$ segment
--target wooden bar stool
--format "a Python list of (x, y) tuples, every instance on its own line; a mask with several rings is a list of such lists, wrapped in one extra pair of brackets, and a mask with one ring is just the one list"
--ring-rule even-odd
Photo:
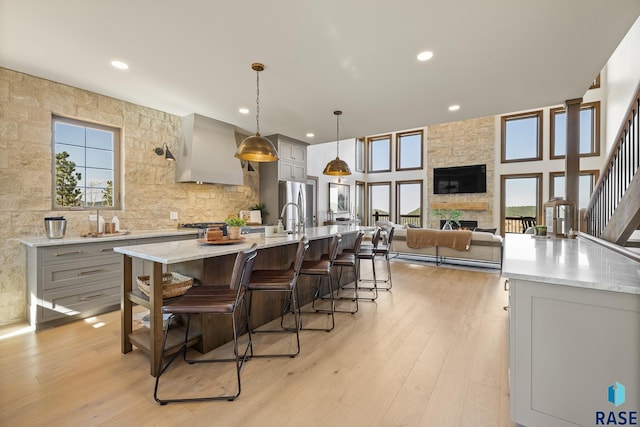
[[(312, 307), (313, 311), (301, 312), (307, 314), (329, 314), (331, 317), (331, 324), (329, 328), (312, 328), (304, 327), (301, 319), (301, 330), (320, 330), (329, 332), (335, 328), (335, 316), (334, 318), (335, 307), (333, 289), (332, 268), (337, 256), (338, 251), (342, 238), (340, 234), (335, 234), (330, 243), (328, 253), (322, 255), (320, 259), (316, 260), (304, 260), (301, 267), (300, 275), (303, 275), (316, 277), (316, 287), (312, 302)], [(329, 309), (320, 308), (316, 308), (315, 304), (317, 299), (328, 299), (330, 303)], [(328, 298), (321, 294), (322, 282), (326, 276), (328, 284)]]
[[(251, 357), (294, 357), (300, 353), (300, 347), (299, 332), (301, 327), (299, 303), (296, 290), (297, 281), (306, 251), (309, 247), (309, 242), (308, 238), (304, 237), (299, 241), (294, 261), (288, 269), (284, 270), (254, 270), (251, 275), (248, 287), (249, 295), (249, 317), (250, 317), (252, 300), (254, 292), (276, 292), (285, 293), (281, 315), (281, 329), (257, 329), (251, 330), (251, 333), (296, 333), (297, 350), (292, 353), (262, 354), (254, 354), (253, 345), (251, 347)], [(284, 326), (284, 315), (290, 312), (294, 317), (295, 327), (289, 328)]]
[[(247, 287), (257, 253), (255, 244), (249, 249), (239, 252), (236, 258), (230, 282), (227, 286), (213, 285), (202, 286), (191, 288), (179, 299), (167, 305), (162, 307), (162, 312), (171, 315), (164, 333), (163, 342), (154, 390), (154, 399), (162, 405), (172, 402), (182, 402), (220, 400), (234, 401), (241, 393), (241, 380), (240, 373), (251, 346), (251, 337), (248, 325), (248, 313), (246, 301)], [(190, 364), (220, 362), (234, 362), (236, 366), (237, 392), (230, 394), (222, 394), (214, 396), (185, 398), (160, 399), (158, 393), (160, 378), (174, 361), (182, 353), (184, 360)], [(231, 316), (233, 332), (233, 343), (234, 357), (222, 359), (187, 359), (187, 347), (191, 315), (211, 314)], [(176, 315), (187, 315), (187, 324), (184, 342), (179, 350), (163, 365), (165, 348), (169, 329), (172, 321)], [(238, 338), (245, 327), (248, 334), (248, 342), (244, 352), (240, 353), (238, 347)], [(243, 311), (244, 315), (239, 324), (236, 316)]]

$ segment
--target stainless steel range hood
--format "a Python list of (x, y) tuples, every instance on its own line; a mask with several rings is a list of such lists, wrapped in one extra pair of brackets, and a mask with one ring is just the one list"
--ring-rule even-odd
[(240, 160), (234, 157), (237, 147), (235, 129), (233, 125), (194, 113), (182, 118), (182, 140), (176, 154), (176, 182), (192, 182), (211, 183), (231, 185), (243, 185), (243, 175)]

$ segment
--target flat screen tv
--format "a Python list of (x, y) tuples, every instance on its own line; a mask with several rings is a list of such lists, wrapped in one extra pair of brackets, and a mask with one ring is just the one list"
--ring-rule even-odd
[(470, 166), (449, 167), (441, 168), (434, 168), (434, 194), (474, 193), (486, 193), (486, 165), (472, 165)]

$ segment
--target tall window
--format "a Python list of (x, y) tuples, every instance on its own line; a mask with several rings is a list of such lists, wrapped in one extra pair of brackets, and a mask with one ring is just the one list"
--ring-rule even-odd
[(54, 209), (90, 208), (120, 208), (120, 187), (118, 166), (120, 138), (120, 133), (118, 129), (61, 117), (53, 117), (52, 124), (53, 178), (53, 192), (52, 196)]
[(501, 118), (502, 126), (502, 130), (501, 134), (502, 142), (501, 158), (502, 162), (510, 162), (540, 160), (542, 159), (542, 110), (526, 113), (504, 116)]
[[(595, 102), (591, 103), (586, 103), (581, 105), (580, 118), (579, 152), (581, 157), (590, 156), (598, 156), (600, 149), (600, 102)], [(550, 126), (551, 136), (551, 158), (563, 158), (566, 154), (566, 111), (563, 107), (550, 109), (551, 122)]]
[(542, 195), (541, 188), (542, 174), (524, 174), (522, 175), (503, 175), (501, 178), (501, 205), (504, 219), (503, 224), (503, 232), (508, 233), (520, 233), (524, 231), (522, 228), (522, 217), (532, 217), (537, 219), (539, 216)]
[(390, 214), (391, 210), (391, 183), (389, 182), (368, 183), (369, 203), (369, 225), (375, 225), (376, 220), (391, 220)]
[(387, 172), (391, 171), (391, 135), (386, 135), (369, 138), (368, 141), (368, 152), (369, 160), (367, 172)]
[(364, 226), (366, 201), (365, 198), (365, 182), (359, 181), (355, 181), (355, 211), (356, 219), (360, 220)]
[(422, 161), (423, 157), (423, 130), (415, 131), (400, 133), (396, 133), (396, 170), (403, 170), (422, 169), (423, 165)]
[(355, 151), (356, 149), (355, 158), (355, 170), (358, 172), (365, 172), (365, 142), (364, 138), (356, 138), (355, 143)]
[[(598, 178), (599, 172), (595, 170), (589, 171), (581, 171), (579, 178), (579, 209), (586, 208), (588, 205), (595, 184)], [(550, 193), (551, 197), (557, 197), (566, 198), (566, 187), (565, 172), (552, 172), (550, 175)]]
[(409, 224), (413, 225), (422, 226), (422, 194), (423, 180), (415, 180), (413, 181), (396, 181), (396, 222), (403, 225)]

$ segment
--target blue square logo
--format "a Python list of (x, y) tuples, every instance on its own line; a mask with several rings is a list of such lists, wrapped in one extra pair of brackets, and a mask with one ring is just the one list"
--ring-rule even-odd
[(621, 405), (625, 402), (625, 386), (616, 381), (615, 384), (608, 387), (608, 401), (613, 404), (617, 407)]

